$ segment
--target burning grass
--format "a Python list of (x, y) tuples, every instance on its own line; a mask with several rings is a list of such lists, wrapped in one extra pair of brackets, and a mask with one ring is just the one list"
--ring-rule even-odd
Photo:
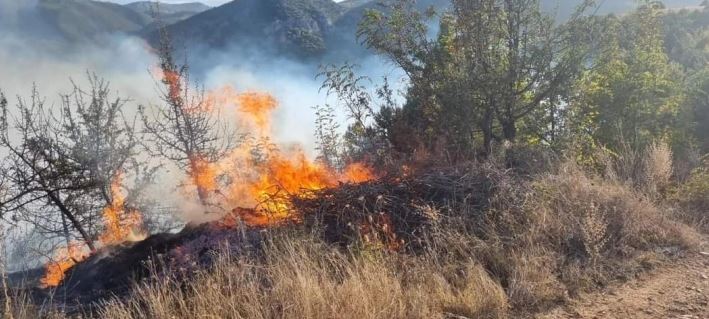
[[(320, 318), (439, 318), (461, 316), (472, 318), (499, 318), (541, 310), (564, 301), (581, 291), (596, 289), (616, 280), (622, 280), (695, 248), (700, 237), (693, 229), (675, 220), (661, 205), (626, 184), (592, 175), (571, 164), (562, 164), (555, 171), (524, 177), (486, 162), (451, 168), (439, 169), (362, 183), (311, 191), (291, 199), (303, 218), (295, 223), (281, 223), (266, 229), (221, 222), (194, 227), (176, 235), (157, 235), (105, 258), (97, 257), (74, 268), (77, 274), (92, 272), (110, 277), (125, 276), (104, 269), (121, 269), (122, 265), (140, 265), (150, 251), (161, 251), (170, 268), (142, 268), (144, 278), (125, 294), (111, 299), (101, 307), (86, 310), (88, 315), (104, 318), (173, 318), (190, 317), (267, 318), (299, 317)], [(128, 251), (143, 252), (142, 257), (120, 262)], [(114, 268), (90, 267), (114, 262)]]

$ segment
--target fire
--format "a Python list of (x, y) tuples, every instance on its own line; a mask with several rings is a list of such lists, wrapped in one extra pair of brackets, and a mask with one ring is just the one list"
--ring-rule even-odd
[[(190, 177), (199, 193), (200, 189), (217, 190), (221, 196), (211, 199), (220, 201), (219, 207), (239, 207), (248, 209), (237, 209), (227, 212), (229, 216), (237, 215), (246, 224), (252, 226), (264, 226), (286, 220), (298, 220), (299, 216), (292, 209), (290, 199), (295, 196), (306, 196), (312, 191), (330, 187), (335, 187), (340, 183), (361, 183), (372, 179), (376, 176), (363, 164), (355, 163), (338, 172), (317, 162), (310, 160), (302, 149), (295, 147), (284, 151), (270, 147), (272, 125), (271, 120), (272, 114), (278, 105), (276, 99), (269, 94), (256, 92), (237, 93), (231, 86), (207, 93), (208, 98), (230, 108), (238, 114), (235, 121), (239, 127), (247, 129), (250, 139), (237, 148), (228, 156), (214, 163), (202, 162), (200, 170), (193, 170)], [(231, 183), (219, 186), (217, 180), (217, 176), (226, 176)]]
[(230, 207), (254, 207), (254, 209), (235, 208), (227, 217), (231, 221), (224, 224), (234, 225), (234, 216), (241, 218), (244, 223), (250, 226), (266, 226), (287, 220), (298, 221), (300, 217), (292, 207), (291, 202), (292, 197), (310, 197), (314, 191), (337, 186), (341, 183), (359, 183), (373, 179), (375, 175), (365, 165), (355, 164), (349, 166), (340, 174), (318, 163), (309, 160), (302, 150), (294, 150), (287, 154), (275, 153), (264, 163), (250, 168), (257, 172), (255, 180), (244, 180), (231, 189), (227, 197), (231, 200)]
[(194, 158), (190, 158), (190, 169), (189, 174), (192, 178), (194, 184), (197, 188), (198, 195), (200, 200), (203, 205), (206, 205), (210, 192), (217, 189), (216, 181), (218, 172), (215, 167), (202, 157), (196, 157)]
[(103, 212), (104, 224), (105, 228), (103, 233), (99, 237), (100, 243), (104, 246), (108, 246), (122, 243), (128, 241), (138, 241), (144, 238), (143, 234), (136, 232), (143, 225), (142, 215), (136, 210), (126, 208), (125, 203), (125, 196), (121, 190), (123, 183), (123, 173), (119, 172), (113, 177), (110, 187), (112, 198), (112, 202), (104, 208)]
[(82, 243), (74, 242), (67, 247), (63, 247), (56, 251), (54, 260), (53, 260), (46, 265), (46, 269), (45, 276), (40, 279), (40, 285), (45, 288), (57, 286), (64, 278), (65, 272), (79, 262), (85, 259), (89, 254)]
[[(277, 107), (276, 99), (269, 94), (254, 92), (239, 93), (230, 86), (206, 93), (204, 101), (196, 106), (205, 110), (219, 112), (218, 105), (229, 106), (238, 116), (234, 119), (239, 128), (247, 128), (249, 138), (227, 156), (213, 162), (199, 155), (189, 159), (190, 165), (187, 171), (189, 182), (196, 188), (201, 204), (223, 209), (224, 216), (221, 221), (224, 225), (233, 226), (240, 222), (250, 226), (263, 227), (288, 220), (297, 221), (301, 218), (293, 208), (290, 200), (294, 197), (311, 196), (312, 192), (344, 183), (360, 183), (375, 179), (375, 174), (365, 164), (357, 163), (348, 166), (340, 172), (309, 159), (301, 148), (293, 148), (283, 151), (271, 146), (271, 114)], [(142, 224), (142, 216), (138, 211), (126, 208), (126, 196), (122, 193), (123, 173), (118, 173), (113, 177), (110, 189), (113, 201), (103, 209), (104, 232), (98, 237), (102, 246), (116, 245), (128, 241), (142, 240), (143, 236), (136, 232)], [(45, 277), (41, 280), (44, 287), (56, 286), (62, 281), (67, 270), (90, 255), (78, 242), (58, 251), (56, 260), (47, 264)], [(165, 71), (162, 77), (169, 90), (169, 97), (179, 101), (183, 89), (180, 74)], [(375, 221), (365, 226), (364, 234), (373, 234), (373, 229), (386, 234), (390, 233), (390, 222), (381, 216)]]
[(249, 92), (239, 96), (238, 100), (240, 107), (240, 111), (250, 116), (258, 128), (263, 132), (267, 132), (270, 128), (270, 119), (269, 117), (271, 113), (277, 106), (276, 100), (271, 96), (267, 94), (255, 92)]
[[(111, 182), (110, 189), (112, 200), (103, 210), (104, 231), (99, 237), (99, 242), (101, 246), (108, 246), (120, 244), (129, 241), (139, 241), (145, 238), (145, 234), (140, 231), (143, 222), (142, 215), (138, 211), (126, 208), (125, 201), (126, 198), (121, 189), (123, 184), (123, 172), (118, 172), (113, 178)], [(78, 242), (74, 242), (65, 247), (61, 248), (55, 252), (55, 258), (46, 265), (45, 274), (40, 281), (41, 286), (45, 288), (57, 286), (65, 277), (65, 272), (76, 264), (90, 256), (90, 252), (84, 247), (83, 243)]]
[(167, 94), (170, 99), (174, 101), (181, 100), (181, 96), (183, 88), (182, 85), (182, 77), (180, 73), (166, 68), (158, 67), (160, 68), (154, 68), (150, 71), (153, 73), (167, 86), (168, 90)]
[(363, 164), (359, 163), (354, 163), (347, 166), (344, 171), (345, 181), (352, 183), (361, 183), (372, 180), (375, 177), (371, 169)]

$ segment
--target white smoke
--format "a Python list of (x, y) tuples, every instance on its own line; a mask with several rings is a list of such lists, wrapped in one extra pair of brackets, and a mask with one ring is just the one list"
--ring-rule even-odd
[[(37, 33), (25, 27), (29, 24), (42, 22), (33, 19), (39, 17), (34, 10), (35, 1), (0, 0), (0, 91), (4, 92), (11, 105), (15, 103), (18, 97), (29, 97), (35, 85), (48, 106), (58, 107), (60, 102), (59, 95), (72, 89), (72, 81), (85, 88), (88, 84), (87, 73), (94, 73), (110, 82), (111, 89), (118, 97), (130, 99), (123, 109), (129, 114), (136, 114), (140, 105), (155, 105), (160, 102), (156, 80), (148, 71), (157, 67), (158, 59), (144, 39), (128, 35), (108, 35), (94, 41), (70, 43), (54, 36), (51, 26), (46, 26)], [(286, 144), (301, 144), (306, 152), (314, 156), (314, 129), (315, 117), (313, 106), (334, 102), (319, 90), (322, 80), (315, 77), (319, 66), (315, 63), (305, 63), (277, 56), (264, 56), (259, 51), (245, 50), (245, 46), (234, 45), (226, 49), (217, 51), (206, 49), (187, 52), (193, 74), (192, 79), (204, 85), (207, 90), (220, 88), (228, 84), (239, 91), (261, 91), (271, 93), (279, 101), (279, 108), (274, 115), (274, 142)], [(176, 191), (184, 176), (175, 166), (167, 164), (151, 193), (162, 205), (188, 207), (182, 192)], [(367, 75), (395, 74), (395, 68), (375, 58), (364, 61), (361, 71)], [(344, 114), (339, 114), (340, 119), (345, 120)], [(0, 149), (0, 157), (5, 156)]]

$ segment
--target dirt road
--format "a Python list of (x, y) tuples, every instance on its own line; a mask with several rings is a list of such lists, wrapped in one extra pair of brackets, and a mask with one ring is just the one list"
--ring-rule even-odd
[(703, 253), (697, 253), (682, 259), (673, 264), (662, 266), (636, 280), (611, 288), (603, 292), (583, 295), (566, 305), (536, 317), (540, 319), (587, 318), (611, 318), (624, 319), (628, 318), (665, 319), (709, 319), (709, 254), (705, 248)]

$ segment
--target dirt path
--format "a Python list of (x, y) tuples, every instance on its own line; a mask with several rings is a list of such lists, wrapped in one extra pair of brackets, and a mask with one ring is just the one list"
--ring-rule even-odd
[(628, 318), (665, 319), (709, 319), (709, 253), (698, 253), (678, 261), (674, 264), (661, 267), (638, 279), (610, 289), (604, 292), (584, 295), (564, 306), (537, 317), (541, 319), (585, 318), (611, 318), (624, 319)]

